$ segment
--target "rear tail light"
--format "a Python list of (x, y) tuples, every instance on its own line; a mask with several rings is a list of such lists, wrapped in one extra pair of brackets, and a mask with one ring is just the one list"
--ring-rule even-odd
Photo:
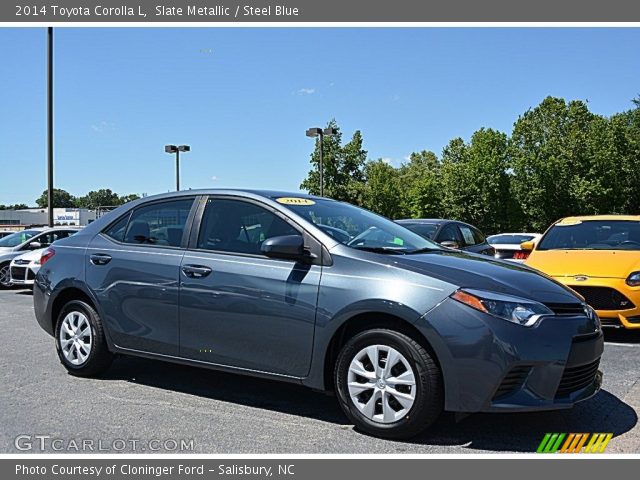
[(519, 260), (523, 260), (527, 259), (530, 254), (530, 252), (526, 251), (517, 251), (516, 253), (515, 251), (513, 258)]
[(43, 265), (55, 255), (55, 249), (51, 248), (48, 248), (43, 251), (39, 261), (40, 265)]

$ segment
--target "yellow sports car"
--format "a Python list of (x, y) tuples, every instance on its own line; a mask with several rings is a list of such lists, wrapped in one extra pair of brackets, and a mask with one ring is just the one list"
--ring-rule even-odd
[(543, 272), (573, 289), (585, 298), (586, 302), (595, 309), (601, 320), (603, 326), (614, 326), (640, 330), (640, 216), (610, 215), (595, 216), (567, 217), (553, 224), (535, 246), (532, 242), (523, 242), (521, 249), (531, 251), (524, 264)]

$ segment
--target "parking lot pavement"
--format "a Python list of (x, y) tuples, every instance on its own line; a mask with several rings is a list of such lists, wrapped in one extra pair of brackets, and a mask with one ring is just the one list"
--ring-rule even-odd
[[(637, 424), (637, 414), (640, 409), (640, 333), (624, 331), (608, 332), (602, 367), (605, 375), (603, 389), (597, 396), (568, 411), (528, 414), (477, 414), (458, 421), (451, 415), (446, 415), (426, 433), (410, 442), (387, 441), (366, 436), (355, 431), (341, 412), (334, 398), (298, 386), (135, 358), (119, 357), (103, 379), (81, 379), (68, 375), (59, 363), (52, 339), (39, 328), (33, 315), (31, 292), (26, 290), (0, 291), (0, 326), (2, 333), (0, 408), (0, 452), (17, 452), (15, 437), (28, 434), (37, 453), (42, 442), (48, 452), (62, 450), (73, 453), (84, 439), (86, 450), (108, 449), (149, 453), (149, 447), (159, 448), (162, 453), (175, 450), (174, 441), (185, 440), (190, 453), (436, 453), (533, 452), (546, 432), (614, 432), (607, 452), (640, 453), (640, 428)], [(35, 439), (36, 435), (51, 436), (46, 440)], [(30, 442), (26, 440), (19, 445), (23, 448)], [(54, 444), (51, 439), (63, 439)]]

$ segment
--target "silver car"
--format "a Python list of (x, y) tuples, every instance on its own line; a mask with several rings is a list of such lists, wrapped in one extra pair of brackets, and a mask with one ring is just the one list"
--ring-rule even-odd
[(42, 227), (32, 228), (17, 232), (0, 239), (0, 289), (9, 288), (11, 284), (10, 264), (14, 258), (29, 251), (36, 250), (48, 247), (55, 241), (69, 236), (80, 230), (80, 227), (70, 227)]

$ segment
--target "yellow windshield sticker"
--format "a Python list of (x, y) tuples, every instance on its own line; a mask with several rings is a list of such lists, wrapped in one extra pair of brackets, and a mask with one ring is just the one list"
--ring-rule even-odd
[(564, 219), (560, 221), (555, 225), (560, 226), (565, 226), (578, 225), (582, 223), (582, 221), (578, 219), (569, 217)]
[(315, 205), (315, 201), (306, 198), (288, 197), (283, 197), (275, 199), (277, 202), (282, 204), (289, 205), (299, 205), (306, 206)]

